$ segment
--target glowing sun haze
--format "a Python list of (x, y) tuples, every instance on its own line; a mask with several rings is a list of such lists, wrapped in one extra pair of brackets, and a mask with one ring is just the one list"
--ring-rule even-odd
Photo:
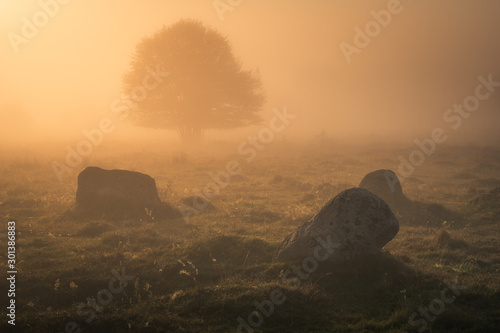
[[(371, 12), (386, 9), (390, 1), (339, 1), (259, 0), (243, 1), (231, 11), (226, 11), (221, 21), (212, 1), (153, 0), (149, 1), (115, 0), (67, 0), (27, 44), (19, 44), (19, 52), (15, 52), (8, 37), (9, 33), (21, 34), (24, 17), (31, 19), (41, 9), (39, 1), (0, 0), (0, 76), (0, 120), (4, 129), (2, 136), (23, 132), (24, 140), (56, 139), (66, 141), (81, 134), (81, 130), (95, 126), (101, 118), (110, 114), (110, 104), (121, 94), (123, 74), (127, 71), (136, 45), (143, 38), (184, 18), (199, 20), (227, 37), (245, 69), (259, 69), (268, 100), (261, 115), (266, 119), (273, 108), (285, 106), (300, 119), (290, 130), (291, 135), (309, 137), (325, 130), (326, 134), (354, 140), (378, 137), (411, 143), (415, 138), (428, 136), (432, 129), (443, 125), (443, 113), (455, 103), (462, 103), (464, 98), (473, 93), (480, 75), (500, 81), (500, 46), (497, 35), (500, 30), (500, 2), (492, 0), (472, 1), (459, 0), (417, 1), (401, 0), (401, 13), (392, 16), (390, 23), (348, 62), (340, 47), (342, 42), (354, 45), (355, 27), (363, 28), (374, 18)], [(465, 142), (499, 143), (500, 88), (469, 117), (453, 140)], [(128, 123), (116, 135), (145, 133)]]

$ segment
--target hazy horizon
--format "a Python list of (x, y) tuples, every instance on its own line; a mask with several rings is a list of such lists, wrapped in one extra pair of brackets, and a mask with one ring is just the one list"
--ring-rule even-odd
[[(1, 42), (0, 69), (3, 79), (0, 83), (1, 120), (4, 125), (1, 136), (5, 143), (22, 143), (58, 142), (67, 146), (82, 138), (81, 130), (95, 128), (101, 119), (111, 116), (111, 103), (121, 95), (123, 74), (128, 70), (137, 43), (165, 26), (169, 26), (183, 19), (195, 19), (227, 36), (235, 55), (247, 70), (259, 70), (267, 101), (261, 113), (263, 125), (230, 131), (208, 131), (206, 141), (238, 137), (254, 132), (266, 124), (274, 108), (285, 107), (301, 119), (287, 129), (287, 139), (312, 138), (323, 131), (329, 137), (360, 142), (377, 139), (412, 145), (414, 140), (429, 137), (435, 127), (450, 127), (443, 120), (444, 111), (474, 92), (480, 75), (500, 82), (500, 46), (494, 42), (494, 32), (499, 30), (500, 3), (492, 1), (471, 2), (465, 1), (401, 1), (401, 10), (359, 54), (353, 54), (349, 64), (340, 48), (341, 42), (354, 45), (355, 27), (362, 27), (374, 19), (371, 12), (386, 9), (390, 1), (375, 1), (367, 3), (344, 1), (250, 1), (246, 1), (226, 12), (222, 21), (211, 1), (188, 3), (177, 1), (151, 1), (147, 3), (128, 1), (71, 1), (61, 5), (54, 17), (26, 44), (19, 45), (19, 52), (15, 52), (8, 37), (9, 33), (21, 34), (24, 17), (30, 18), (41, 9), (39, 1), (2, 0), (0, 4), (0, 29), (4, 37)], [(497, 92), (481, 104), (470, 118), (465, 119), (458, 130), (450, 132), (448, 143), (496, 145), (499, 141), (500, 98)], [(152, 132), (123, 121), (113, 136), (120, 138), (148, 138)], [(154, 131), (155, 138), (175, 139), (174, 132)], [(179, 142), (171, 139), (167, 144), (175, 146)], [(13, 136), (22, 132), (22, 138)]]
[(0, 0), (0, 215), (4, 221), (0, 233), (7, 278), (2, 279), (4, 319), (0, 324), (1, 331), (43, 332), (389, 332), (497, 332), (500, 321), (500, 91), (500, 1), (488, 0), (301, 0), (146, 0)]

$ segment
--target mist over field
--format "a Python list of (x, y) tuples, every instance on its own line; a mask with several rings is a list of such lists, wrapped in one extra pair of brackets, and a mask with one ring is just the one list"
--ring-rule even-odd
[[(349, 64), (346, 60), (340, 46), (343, 42), (354, 46), (355, 27), (363, 28), (374, 18), (370, 12), (386, 9), (388, 1), (374, 1), (370, 5), (352, 1), (243, 1), (236, 8), (223, 12), (222, 21), (211, 1), (204, 1), (195, 5), (176, 1), (151, 1), (147, 3), (106, 1), (106, 3), (70, 1), (26, 44), (19, 44), (15, 52), (9, 38), (2, 38), (1, 69), (1, 85), (2, 122), (9, 122), (1, 137), (7, 136), (12, 141), (38, 142), (41, 138), (65, 144), (79, 138), (82, 129), (92, 127), (101, 118), (111, 115), (111, 104), (122, 92), (122, 75), (128, 70), (135, 46), (141, 39), (180, 19), (198, 19), (227, 37), (235, 55), (247, 70), (258, 69), (268, 98), (261, 114), (268, 115), (271, 109), (285, 104), (302, 118), (300, 123), (287, 130), (288, 136), (303, 139), (325, 130), (326, 135), (362, 142), (383, 138), (390, 141), (405, 140), (409, 144), (417, 137), (426, 137), (434, 127), (443, 126), (443, 112), (473, 92), (479, 75), (500, 77), (499, 60), (500, 48), (495, 41), (500, 5), (494, 1), (402, 1), (400, 14), (392, 15), (389, 25), (380, 31), (359, 54), (353, 53)], [(463, 126), (449, 142), (497, 144), (500, 100), (497, 94), (481, 104), (480, 109)], [(22, 36), (23, 17), (30, 18), (42, 8), (37, 1), (25, 1), (21, 4), (12, 0), (1, 1), (1, 29), (6, 36), (10, 31)], [(115, 136), (127, 137), (141, 130), (123, 124)], [(241, 134), (236, 131), (230, 133), (232, 138)], [(213, 133), (213, 138), (229, 133)], [(12, 140), (12, 134), (25, 132)]]
[(359, 0), (259, 0), (142, 0), (0, 0), (0, 259), (2, 263), (0, 331), (37, 332), (497, 332), (500, 325), (500, 233), (500, 45), (498, 41), (500, 2), (493, 0)]

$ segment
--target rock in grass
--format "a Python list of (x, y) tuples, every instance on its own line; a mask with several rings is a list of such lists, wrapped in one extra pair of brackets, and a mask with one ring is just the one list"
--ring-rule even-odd
[(148, 175), (134, 171), (122, 170), (105, 170), (98, 167), (88, 167), (80, 173), (78, 177), (78, 188), (76, 194), (76, 199), (77, 203), (86, 204), (99, 204), (104, 202), (134, 205), (138, 205), (146, 207), (160, 204), (161, 201), (158, 195), (155, 180)]
[(343, 261), (370, 254), (376, 254), (399, 232), (399, 222), (389, 207), (382, 199), (365, 189), (359, 188), (352, 188), (342, 192), (331, 200), (312, 218), (287, 237), (274, 254), (274, 260), (283, 260), (288, 261), (303, 260), (309, 257), (313, 257), (320, 261), (324, 260), (331, 261)]
[(381, 169), (369, 173), (364, 177), (359, 185), (360, 188), (364, 188), (378, 196), (386, 202), (394, 213), (397, 215), (401, 223), (406, 223), (414, 225), (422, 225), (440, 227), (446, 220), (446, 223), (461, 223), (461, 216), (439, 204), (435, 203), (424, 203), (411, 200), (404, 195), (401, 184), (396, 174), (390, 170)]
[(384, 200), (392, 208), (405, 204), (408, 200), (403, 193), (401, 184), (396, 174), (390, 170), (381, 169), (368, 173), (362, 180), (359, 185), (360, 188), (364, 188), (375, 194)]
[(134, 171), (122, 170), (105, 170), (98, 167), (88, 167), (78, 175), (78, 188), (76, 194), (76, 203), (70, 211), (73, 215), (77, 215), (81, 217), (105, 217), (116, 218), (141, 217), (154, 219), (156, 217), (177, 217), (181, 215), (167, 203), (162, 203), (158, 195), (155, 180), (148, 175)]

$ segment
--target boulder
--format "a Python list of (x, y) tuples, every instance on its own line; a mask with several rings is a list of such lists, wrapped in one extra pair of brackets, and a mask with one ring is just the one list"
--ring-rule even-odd
[(358, 187), (366, 189), (383, 199), (392, 209), (405, 204), (408, 200), (403, 193), (400, 181), (395, 173), (390, 170), (381, 169), (369, 173), (363, 178)]
[[(308, 257), (313, 257), (320, 261), (326, 260), (334, 262), (343, 261), (366, 255), (378, 253), (399, 231), (399, 222), (389, 207), (382, 199), (365, 189), (359, 188), (352, 188), (342, 192), (331, 200), (312, 218), (287, 237), (274, 254), (274, 260), (283, 260), (288, 261), (303, 260)], [(328, 258), (324, 258), (328, 254)]]
[(180, 213), (175, 209), (166, 203), (162, 203), (158, 195), (155, 180), (148, 175), (134, 171), (122, 170), (107, 170), (92, 166), (88, 167), (79, 174), (78, 179), (78, 186), (76, 194), (76, 202), (69, 212), (72, 217), (77, 217), (94, 218), (98, 217), (119, 218), (136, 217), (145, 218), (153, 220), (156, 218), (179, 217)]
[[(359, 185), (360, 188), (364, 188), (375, 194), (385, 201), (398, 218), (401, 223), (405, 224), (433, 226), (437, 227), (442, 226), (444, 222), (449, 223), (461, 223), (461, 216), (439, 204), (433, 203), (425, 203), (411, 200), (404, 195), (401, 184), (396, 174), (390, 170), (380, 169), (367, 174), (362, 180)], [(406, 179), (411, 181), (411, 177)]]
[(149, 207), (159, 205), (161, 201), (158, 195), (155, 180), (151, 177), (145, 174), (133, 171), (123, 170), (105, 170), (98, 167), (88, 167), (80, 173), (78, 177), (78, 188), (76, 194), (76, 199), (77, 203), (86, 204), (100, 204), (104, 202), (111, 203), (118, 203), (126, 205)]

